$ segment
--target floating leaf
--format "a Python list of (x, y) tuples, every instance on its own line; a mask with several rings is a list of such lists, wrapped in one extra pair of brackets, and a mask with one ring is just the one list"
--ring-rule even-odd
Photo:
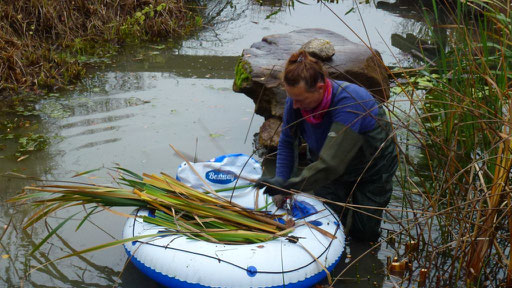
[(17, 162), (19, 162), (27, 158), (28, 157), (30, 156), (28, 155), (24, 155), (20, 157), (17, 159)]

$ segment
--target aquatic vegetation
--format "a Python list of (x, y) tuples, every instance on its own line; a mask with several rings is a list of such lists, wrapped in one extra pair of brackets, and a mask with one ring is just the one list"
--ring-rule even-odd
[(46, 115), (51, 118), (58, 119), (63, 119), (69, 117), (71, 114), (71, 112), (65, 108), (62, 104), (54, 100), (49, 100), (51, 101), (45, 101), (41, 106), (39, 109), (39, 112), (44, 115)]
[(234, 80), (235, 87), (233, 87), (233, 90), (237, 91), (246, 86), (247, 84), (251, 82), (251, 75), (252, 69), (250, 65), (247, 61), (245, 61), (240, 57), (235, 67), (235, 82)]
[(50, 144), (50, 137), (43, 135), (25, 131), (28, 130), (33, 130), (33, 125), (30, 120), (23, 118), (16, 118), (9, 120), (0, 121), (0, 139), (6, 142), (0, 144), (0, 151), (7, 149), (7, 143), (15, 143), (16, 147), (15, 157), (18, 158), (31, 152), (44, 150)]
[[(511, 239), (510, 212), (512, 208), (510, 174), (512, 166), (512, 76), (510, 69), (512, 62), (512, 26), (510, 1), (474, 1), (458, 2), (442, 7), (437, 1), (433, 1), (433, 10), (425, 15), (434, 42), (438, 44), (438, 57), (414, 75), (405, 75), (408, 81), (397, 88), (413, 107), (405, 118), (396, 118), (397, 124), (406, 134), (405, 138), (415, 139), (411, 146), (422, 155), (422, 161), (416, 161), (405, 151), (400, 185), (403, 192), (403, 212), (399, 219), (405, 219), (399, 226), (400, 241), (418, 241), (420, 249), (413, 252), (402, 250), (402, 257), (411, 259), (411, 276), (418, 277), (421, 269), (428, 269), (427, 285), (438, 286), (486, 286), (512, 285)], [(401, 110), (396, 106), (391, 109)]]
[(23, 154), (32, 151), (37, 151), (44, 150), (48, 145), (50, 141), (49, 137), (41, 134), (33, 134), (29, 133), (28, 135), (18, 138), (18, 144), (16, 156), (19, 157)]
[(148, 34), (146, 34), (152, 30), (146, 29), (145, 28), (146, 25), (150, 25), (149, 22), (154, 21), (156, 16), (157, 18), (159, 13), (163, 13), (164, 9), (166, 9), (167, 5), (166, 3), (162, 3), (155, 7), (151, 4), (150, 4), (142, 9), (137, 11), (131, 16), (127, 18), (125, 23), (120, 27), (120, 35), (123, 39), (136, 42), (147, 39)]
[(84, 76), (86, 71), (84, 64), (98, 62), (116, 52), (119, 46), (129, 41), (138, 41), (168, 39), (188, 33), (200, 25), (196, 14), (186, 8), (183, 1), (158, 0), (152, 1), (96, 1), (92, 6), (90, 1), (81, 0), (77, 1), (0, 1), (0, 68), (0, 93), (15, 93), (22, 90), (35, 90), (44, 89), (48, 90), (73, 84)]

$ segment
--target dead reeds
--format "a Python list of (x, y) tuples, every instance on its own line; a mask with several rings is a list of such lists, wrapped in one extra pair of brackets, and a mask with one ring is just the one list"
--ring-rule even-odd
[(89, 0), (67, 1), (51, 1), (36, 0), (32, 1), (0, 1), (0, 93), (24, 90), (52, 89), (72, 84), (83, 77), (85, 72), (84, 59), (93, 57), (102, 58), (116, 51), (117, 46), (130, 41), (167, 39), (185, 34), (198, 25), (196, 17), (184, 6), (183, 1), (157, 0), (101, 1)]
[[(417, 281), (431, 287), (478, 286), (503, 286), (512, 284), (511, 249), (512, 245), (510, 217), (512, 209), (510, 199), (511, 151), (511, 136), (512, 78), (509, 70), (512, 64), (511, 33), (512, 29), (510, 1), (462, 1), (455, 6), (437, 2), (432, 11), (427, 11), (425, 17), (432, 36), (431, 41), (439, 46), (439, 53), (434, 66), (423, 67), (421, 73), (407, 77), (408, 82), (401, 81), (399, 98), (387, 106), (394, 116), (403, 159), (398, 179), (402, 191), (403, 214), (391, 213), (389, 221), (394, 228), (390, 233), (392, 239), (399, 239), (395, 249), (399, 261), (407, 259), (412, 266), (411, 271), (397, 281), (398, 285), (412, 285)], [(419, 248), (412, 252), (404, 245), (412, 241), (419, 244)], [(430, 212), (428, 214), (409, 213), (405, 210)]]

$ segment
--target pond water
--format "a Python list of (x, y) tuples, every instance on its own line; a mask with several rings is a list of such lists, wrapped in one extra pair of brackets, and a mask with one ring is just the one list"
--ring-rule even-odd
[[(360, 39), (326, 7), (314, 1), (296, 1), (294, 7), (281, 5), (283, 1), (240, 1), (207, 1), (205, 29), (189, 39), (163, 47), (159, 45), (147, 45), (123, 51), (104, 69), (94, 72), (73, 92), (43, 100), (36, 105), (40, 115), (23, 117), (31, 123), (2, 133), (28, 133), (48, 135), (50, 141), (47, 148), (40, 151), (12, 156), (16, 151), (15, 142), (3, 139), (0, 151), (0, 174), (11, 173), (9, 177), (0, 177), (0, 287), (100, 287), (117, 285), (121, 287), (159, 287), (130, 264), (125, 265), (126, 257), (122, 247), (117, 247), (55, 262), (33, 271), (36, 266), (72, 252), (120, 238), (124, 218), (104, 212), (93, 216), (78, 232), (74, 231), (80, 220), (73, 220), (33, 256), (27, 255), (39, 240), (67, 216), (75, 213), (73, 209), (48, 218), (48, 225), (41, 223), (26, 231), (22, 229), (22, 219), (31, 212), (30, 206), (9, 206), (5, 201), (35, 181), (15, 178), (13, 173), (44, 179), (69, 179), (77, 173), (95, 168), (119, 165), (137, 172), (156, 173), (163, 171), (173, 175), (182, 159), (171, 150), (169, 143), (190, 157), (203, 160), (227, 153), (253, 153), (253, 137), (264, 120), (258, 115), (253, 116), (254, 104), (249, 98), (232, 91), (235, 62), (243, 50), (266, 35), (289, 32), (296, 29), (318, 27), (333, 30), (356, 42)], [(376, 3), (341, 1), (327, 5), (359, 35), (380, 51), (386, 64), (394, 66), (408, 64), (412, 60), (389, 44), (392, 33), (421, 33), (422, 26), (415, 13), (400, 14), (376, 8)], [(383, 247), (370, 253), (345, 273), (334, 287), (377, 287), (390, 285), (382, 274), (386, 259), (392, 252)], [(83, 182), (105, 184), (113, 182), (106, 169), (73, 179)], [(349, 257), (335, 269), (341, 272), (349, 261), (369, 248), (353, 242), (348, 251)], [(13, 117), (0, 116), (2, 121), (20, 122)], [(129, 212), (129, 208), (120, 211)]]

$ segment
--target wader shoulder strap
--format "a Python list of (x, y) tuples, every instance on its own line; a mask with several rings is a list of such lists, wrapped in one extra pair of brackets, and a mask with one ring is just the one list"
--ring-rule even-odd
[[(338, 81), (333, 81), (334, 84), (335, 82), (337, 86), (338, 84), (338, 89), (337, 89), (335, 94), (333, 95), (339, 95), (339, 94), (342, 90), (343, 89), (351, 83), (345, 82), (347, 81), (343, 81), (337, 82)], [(334, 98), (336, 97), (331, 97), (330, 109), (331, 108), (333, 108)], [(333, 118), (332, 113), (328, 113), (328, 116), (329, 114), (331, 118)], [(331, 120), (334, 121), (334, 119)], [(300, 111), (299, 112), (300, 114)]]
[(345, 81), (341, 81), (339, 82), (335, 82), (338, 86), (338, 90), (337, 90), (335, 95), (337, 95), (341, 92), (341, 88), (342, 89), (350, 84), (351, 83), (349, 83)]

